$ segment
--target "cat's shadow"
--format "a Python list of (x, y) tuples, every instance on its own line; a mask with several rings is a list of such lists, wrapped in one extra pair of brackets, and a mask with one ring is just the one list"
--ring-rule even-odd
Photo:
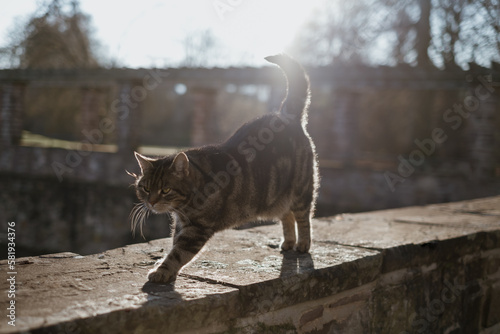
[(287, 277), (292, 276), (296, 274), (300, 274), (314, 271), (314, 263), (313, 259), (309, 253), (301, 253), (294, 251), (283, 251), (282, 253), (283, 257), (280, 275), (280, 277)]
[[(279, 277), (283, 278), (314, 271), (315, 270), (313, 257), (308, 253), (302, 253), (294, 251), (282, 251), (283, 258)], [(141, 291), (148, 294), (147, 298), (148, 302), (153, 302), (160, 299), (167, 298), (172, 301), (181, 301), (183, 298), (181, 294), (175, 290), (175, 282), (168, 284), (161, 284), (146, 282), (142, 287)]]

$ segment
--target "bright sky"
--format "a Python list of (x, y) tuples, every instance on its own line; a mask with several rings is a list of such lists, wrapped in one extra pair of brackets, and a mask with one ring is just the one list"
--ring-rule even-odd
[[(263, 57), (284, 51), (291, 42), (296, 32), (304, 22), (311, 18), (313, 11), (323, 0), (207, 0), (143, 0), (139, 1), (99, 0), (81, 0), (80, 5), (83, 12), (91, 15), (96, 37), (105, 47), (105, 53), (113, 58), (118, 59), (120, 65), (130, 67), (141, 67), (162, 66), (179, 63), (184, 57), (182, 41), (188, 33), (210, 29), (221, 44), (223, 52), (220, 58), (229, 59), (234, 64), (264, 65)], [(0, 0), (0, 46), (5, 45), (8, 40), (8, 31), (16, 21), (36, 11), (38, 0)]]

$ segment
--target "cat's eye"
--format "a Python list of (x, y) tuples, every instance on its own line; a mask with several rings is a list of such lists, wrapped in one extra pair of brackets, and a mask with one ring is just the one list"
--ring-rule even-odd
[(150, 188), (148, 186), (144, 185), (143, 184), (142, 189), (147, 193), (151, 192), (150, 191)]
[(171, 190), (170, 188), (164, 188), (161, 190), (161, 194), (165, 195), (169, 193)]

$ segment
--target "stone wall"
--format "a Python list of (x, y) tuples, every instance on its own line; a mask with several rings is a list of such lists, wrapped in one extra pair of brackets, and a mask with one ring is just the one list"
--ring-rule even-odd
[[(4, 150), (0, 155), (0, 221), (17, 221), (20, 232), (16, 243), (24, 255), (41, 254), (64, 251), (71, 251), (83, 254), (89, 254), (135, 242), (141, 241), (140, 236), (132, 237), (128, 216), (136, 200), (134, 189), (129, 185), (134, 181), (125, 171), (138, 172), (135, 159), (131, 156), (99, 152), (79, 152), (75, 150), (69, 150), (12, 146)], [(165, 237), (170, 235), (170, 222), (167, 216), (154, 216), (149, 219), (145, 232), (146, 237)], [(80, 153), (90, 153), (83, 157)]]
[[(146, 273), (170, 247), (171, 239), (162, 239), (124, 247), (89, 256), (64, 253), (16, 259), (14, 281), (0, 280), (0, 290), (15, 289), (15, 297), (0, 296), (3, 305), (15, 299), (14, 311), (15, 327), (9, 325), (7, 318), (0, 322), (0, 333), (158, 333), (373, 333), (476, 333), (491, 334), (500, 332), (499, 304), (500, 299), (500, 196), (479, 200), (330, 217), (314, 221), (314, 243), (309, 254), (278, 251), (282, 228), (277, 225), (260, 226), (245, 230), (231, 230), (217, 234), (205, 247), (203, 252), (182, 270), (175, 283), (167, 285), (147, 284)], [(8, 272), (7, 261), (0, 261), (1, 272)]]
[[(140, 236), (132, 237), (128, 216), (136, 200), (135, 194), (130, 185), (133, 180), (125, 171), (139, 172), (133, 154), (125, 155), (97, 152), (82, 157), (77, 151), (57, 149), (12, 146), (0, 153), (0, 221), (16, 221), (24, 232), (18, 236), (17, 244), (24, 249), (24, 255), (41, 254), (64, 251), (70, 251), (85, 255), (141, 241)], [(322, 182), (317, 207), (317, 216), (325, 216), (345, 212), (355, 212), (430, 203), (446, 202), (497, 194), (500, 188), (499, 180), (469, 179), (463, 175), (435, 176), (416, 173), (397, 185), (394, 192), (389, 188), (384, 172), (361, 168), (331, 167), (321, 169)], [(144, 229), (145, 237), (150, 238), (160, 238), (170, 235), (170, 222), (167, 216), (157, 216), (151, 215)]]
[[(144, 240), (139, 235), (133, 236), (130, 227), (129, 214), (136, 200), (134, 191), (131, 187), (116, 186), (100, 183), (79, 182), (72, 180), (66, 180), (60, 183), (51, 178), (29, 177), (23, 177), (13, 174), (0, 174), (0, 185), (9, 192), (0, 192), (0, 221), (15, 221), (19, 232), (16, 243), (22, 255), (44, 254), (65, 251), (77, 252), (81, 254), (90, 254)], [(170, 235), (170, 219), (166, 216), (152, 216), (144, 230), (147, 238), (166, 237)], [(3, 252), (2, 258), (8, 256)]]
[(339, 167), (335, 168), (321, 168), (320, 173), (322, 180), (319, 192), (317, 211), (318, 216), (325, 216), (338, 213), (349, 212), (360, 212), (368, 210), (381, 210), (381, 209), (449, 202), (498, 195), (500, 187), (500, 178), (475, 179), (470, 177), (467, 171), (462, 173), (457, 169), (451, 173), (439, 172), (429, 174), (416, 170), (412, 175), (392, 184), (391, 180), (387, 178), (387, 171), (398, 170), (394, 167), (380, 170), (375, 170), (368, 168), (358, 168)]

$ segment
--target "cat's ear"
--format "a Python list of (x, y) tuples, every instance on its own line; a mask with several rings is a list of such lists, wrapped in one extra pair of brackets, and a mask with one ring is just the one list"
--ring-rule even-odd
[(181, 178), (189, 175), (189, 160), (185, 153), (181, 152), (180, 152), (175, 157), (171, 167), (172, 168), (174, 169), (176, 175)]
[(136, 152), (134, 152), (135, 157), (141, 169), (142, 174), (144, 174), (144, 171), (152, 168), (153, 166), (152, 161), (153, 163), (154, 159), (149, 158), (142, 155)]

